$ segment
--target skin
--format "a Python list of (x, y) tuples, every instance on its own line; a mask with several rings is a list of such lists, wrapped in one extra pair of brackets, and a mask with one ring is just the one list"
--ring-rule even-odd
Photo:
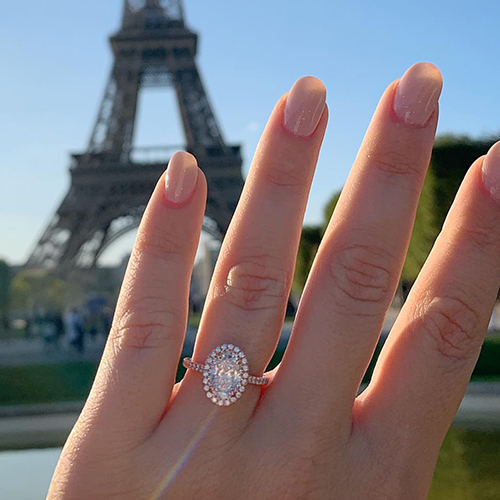
[[(443, 229), (387, 341), (370, 386), (357, 398), (359, 385), (379, 336), (384, 316), (394, 296), (432, 148), (438, 117), (437, 109), (423, 127), (401, 120), (392, 109), (398, 80), (389, 86), (381, 99), (319, 251), (302, 298), (289, 345), (281, 365), (269, 375), (272, 382), (264, 388), (249, 385), (238, 403), (219, 409), (205, 397), (200, 373), (189, 371), (181, 383), (173, 385), (187, 322), (189, 283), (205, 209), (206, 182), (200, 170), (192, 197), (180, 204), (166, 202), (163, 178), (159, 181), (144, 216), (123, 285), (114, 322), (91, 394), (64, 448), (50, 488), (48, 499), (333, 499), (424, 499), (429, 489), (440, 446), (462, 398), (479, 353), (500, 281), (500, 205), (484, 186), (481, 167), (485, 158), (479, 158), (466, 175)], [(328, 117), (326, 107), (313, 134), (306, 137), (294, 135), (283, 126), (287, 94), (276, 105), (260, 143), (238, 207), (224, 242), (200, 327), (193, 358), (201, 363), (215, 346), (231, 342), (245, 350), (252, 373), (262, 374), (274, 351), (283, 322), (307, 198)]]

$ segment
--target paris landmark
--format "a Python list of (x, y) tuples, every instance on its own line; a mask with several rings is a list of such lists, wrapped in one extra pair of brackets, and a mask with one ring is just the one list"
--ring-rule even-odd
[(86, 151), (71, 155), (70, 188), (36, 246), (27, 263), (28, 267), (50, 269), (62, 276), (74, 270), (92, 268), (107, 247), (123, 235), (138, 226), (145, 207), (156, 183), (166, 166), (170, 149), (166, 146), (158, 148), (133, 148), (139, 91), (143, 88), (171, 86), (175, 92), (185, 138), (184, 148), (195, 156), (208, 181), (208, 196), (204, 229), (220, 240), (226, 231), (243, 187), (240, 146), (226, 144), (212, 109), (196, 64), (198, 36), (186, 26), (182, 0), (125, 0), (121, 28), (110, 39), (114, 62), (94, 128)]

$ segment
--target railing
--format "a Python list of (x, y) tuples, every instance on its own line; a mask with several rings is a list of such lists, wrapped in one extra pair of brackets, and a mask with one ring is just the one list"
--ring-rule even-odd
[(174, 146), (164, 146), (142, 147), (138, 147), (131, 149), (130, 158), (132, 162), (141, 164), (156, 163), (165, 163), (169, 160), (173, 153), (179, 150), (185, 150), (185, 145), (176, 145)]

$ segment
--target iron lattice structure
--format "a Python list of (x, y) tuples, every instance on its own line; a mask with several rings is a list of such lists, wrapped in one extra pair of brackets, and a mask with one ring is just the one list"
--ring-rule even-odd
[(125, 0), (121, 30), (109, 38), (115, 59), (87, 150), (83, 153), (72, 155), (70, 188), (49, 225), (38, 242), (27, 263), (29, 267), (53, 269), (63, 275), (74, 269), (84, 269), (94, 266), (105, 249), (125, 233), (137, 227), (151, 193), (167, 162), (170, 147), (132, 149), (140, 88), (173, 86), (177, 99), (186, 142), (182, 147), (196, 156), (208, 182), (208, 194), (205, 229), (220, 238), (226, 231), (242, 190), (241, 158), (239, 146), (230, 146), (225, 143), (204, 88), (196, 63), (198, 36), (186, 27), (182, 0)]

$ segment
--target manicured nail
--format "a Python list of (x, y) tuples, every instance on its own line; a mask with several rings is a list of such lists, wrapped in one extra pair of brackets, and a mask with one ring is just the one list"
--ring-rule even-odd
[(198, 174), (198, 169), (196, 159), (191, 154), (181, 151), (174, 154), (170, 160), (166, 173), (165, 180), (165, 191), (167, 200), (174, 204), (179, 205), (185, 203), (192, 195), (196, 186)]
[(296, 135), (306, 137), (312, 135), (319, 123), (325, 107), (326, 95), (326, 90), (324, 85), (319, 79), (312, 77), (303, 77), (296, 81), (288, 95), (284, 113), (284, 125), (286, 129)]
[(442, 87), (442, 77), (441, 73), (437, 67), (429, 63), (418, 63), (409, 68), (402, 77), (397, 88), (394, 100), (394, 110), (397, 116), (406, 123), (419, 127), (426, 126), (437, 107)]
[(491, 147), (483, 161), (482, 172), (483, 183), (486, 189), (496, 201), (500, 202), (500, 142), (497, 142)]

